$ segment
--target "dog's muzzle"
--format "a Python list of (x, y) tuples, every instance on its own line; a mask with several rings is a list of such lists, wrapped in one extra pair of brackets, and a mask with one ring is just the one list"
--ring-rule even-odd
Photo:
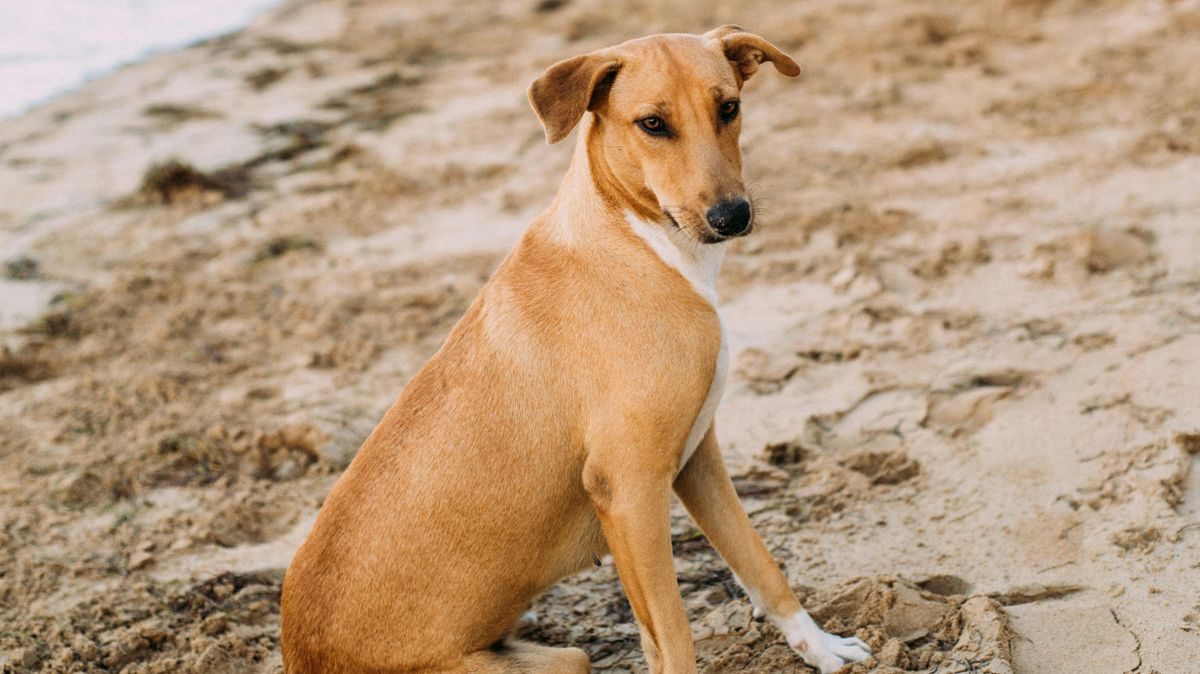
[(736, 198), (718, 203), (707, 211), (706, 218), (709, 225), (716, 232), (722, 236), (729, 237), (739, 236), (747, 232), (751, 224), (752, 212), (749, 202), (741, 198)]

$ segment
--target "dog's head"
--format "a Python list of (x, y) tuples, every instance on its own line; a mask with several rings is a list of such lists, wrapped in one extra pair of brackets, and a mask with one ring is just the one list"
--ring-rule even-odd
[(676, 34), (651, 36), (561, 61), (550, 68), (530, 86), (528, 96), (544, 127), (548, 143), (562, 140), (589, 110), (595, 116), (586, 141), (594, 180), (638, 216), (683, 229), (701, 242), (712, 243), (750, 232), (755, 213), (742, 180), (740, 142), (740, 89), (763, 62), (771, 62), (779, 72), (794, 78), (801, 70), (792, 59), (763, 38), (730, 24), (701, 35)]

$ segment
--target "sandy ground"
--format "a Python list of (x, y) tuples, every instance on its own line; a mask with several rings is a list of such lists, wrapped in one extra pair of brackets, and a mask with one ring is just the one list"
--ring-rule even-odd
[[(1200, 670), (1200, 131), (1200, 6), (1195, 1), (767, 2), (416, 2), (330, 0), (287, 4), (238, 34), (134, 64), (26, 115), (0, 123), (0, 327), (0, 672), (278, 672), (279, 578), (334, 478), (407, 380), (433, 351), (530, 219), (549, 201), (570, 155), (567, 146), (546, 147), (523, 89), (551, 61), (642, 34), (741, 23), (787, 48), (806, 69), (798, 82), (763, 72), (745, 93), (746, 167), (766, 216), (758, 233), (731, 252), (720, 285), (735, 363), (717, 426), (748, 511), (822, 624), (869, 640), (880, 657), (851, 671), (1193, 674)], [(805, 671), (771, 627), (755, 621), (726, 569), (680, 509), (674, 519), (677, 565), (705, 673)], [(609, 562), (548, 592), (530, 637), (588, 649), (599, 672), (637, 671), (643, 665), (627, 603)]]

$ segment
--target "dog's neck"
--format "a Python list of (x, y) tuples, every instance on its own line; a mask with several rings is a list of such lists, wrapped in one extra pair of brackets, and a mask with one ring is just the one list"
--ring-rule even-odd
[(725, 252), (726, 242), (703, 244), (690, 235), (671, 224), (643, 220), (630, 210), (625, 213), (626, 222), (633, 232), (646, 242), (661, 260), (684, 276), (699, 294), (716, 309), (717, 305), (716, 282)]
[(728, 242), (704, 244), (673, 224), (659, 211), (653, 194), (643, 188), (631, 187), (622, 180), (607, 147), (602, 143), (590, 113), (581, 122), (571, 164), (548, 215), (548, 223), (555, 239), (561, 244), (574, 248), (612, 245), (614, 239), (643, 242), (669, 267), (677, 270), (712, 306), (717, 307), (716, 281)]

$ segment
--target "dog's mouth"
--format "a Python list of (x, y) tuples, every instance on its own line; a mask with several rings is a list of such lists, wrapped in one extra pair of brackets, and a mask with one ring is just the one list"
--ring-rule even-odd
[(728, 241), (729, 239), (744, 236), (750, 233), (753, 228), (753, 223), (745, 231), (734, 235), (726, 236), (720, 234), (714, 231), (709, 227), (705, 226), (699, 231), (693, 228), (683, 226), (669, 210), (664, 209), (662, 213), (674, 228), (685, 235), (696, 239), (700, 244), (714, 244)]

